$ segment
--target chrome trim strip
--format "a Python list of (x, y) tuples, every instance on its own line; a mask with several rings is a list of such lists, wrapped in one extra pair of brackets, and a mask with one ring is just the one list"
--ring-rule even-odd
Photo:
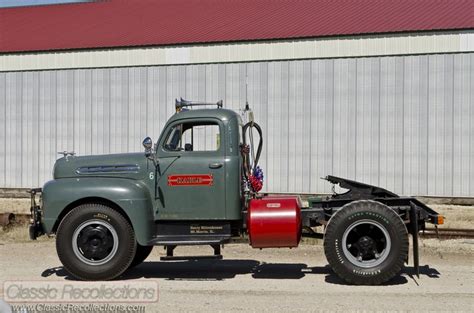
[(133, 164), (118, 164), (116, 165), (104, 165), (92, 166), (80, 167), (76, 169), (76, 173), (80, 175), (90, 174), (105, 173), (137, 173), (140, 169), (139, 165)]

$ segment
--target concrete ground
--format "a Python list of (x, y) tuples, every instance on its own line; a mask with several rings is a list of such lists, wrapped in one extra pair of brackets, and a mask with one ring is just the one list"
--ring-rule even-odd
[[(211, 311), (256, 312), (363, 311), (447, 311), (474, 312), (474, 240), (441, 242), (435, 250), (424, 244), (421, 259), (421, 276), (417, 279), (410, 264), (400, 276), (382, 286), (349, 286), (339, 279), (327, 265), (321, 245), (302, 245), (296, 249), (278, 249), (256, 250), (244, 244), (226, 245), (223, 250), (224, 260), (212, 260), (163, 262), (158, 259), (165, 253), (162, 248), (157, 247), (145, 263), (127, 272), (115, 282), (118, 286), (130, 282), (138, 284), (144, 281), (157, 281), (159, 288), (159, 302), (146, 305), (146, 312), (180, 312), (187, 311), (204, 312)], [(9, 280), (33, 280), (42, 282), (67, 281), (71, 278), (62, 267), (57, 257), (53, 238), (38, 241), (17, 243), (6, 241), (0, 242), (0, 283)], [(210, 247), (177, 247), (176, 255), (202, 255), (211, 253)]]

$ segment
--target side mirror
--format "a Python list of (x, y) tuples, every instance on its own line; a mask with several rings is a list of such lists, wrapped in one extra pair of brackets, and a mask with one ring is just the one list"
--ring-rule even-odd
[(151, 155), (152, 151), (151, 151), (153, 146), (153, 142), (151, 138), (150, 137), (146, 137), (143, 141), (143, 143), (142, 143), (145, 149), (145, 155), (147, 156)]
[(148, 159), (152, 160), (156, 167), (158, 163), (155, 152), (153, 150), (153, 142), (151, 138), (150, 137), (146, 137), (143, 141), (142, 143), (144, 148), (145, 148), (145, 155)]

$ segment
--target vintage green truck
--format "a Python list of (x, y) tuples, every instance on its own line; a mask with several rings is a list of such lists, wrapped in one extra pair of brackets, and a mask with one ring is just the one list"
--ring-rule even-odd
[[(67, 153), (55, 163), (52, 179), (41, 188), (31, 190), (31, 215), (30, 236), (33, 240), (42, 235), (56, 235), (57, 254), (65, 269), (75, 278), (83, 280), (106, 280), (115, 278), (145, 260), (154, 246), (164, 246), (168, 254), (163, 260), (175, 260), (173, 249), (180, 245), (211, 245), (214, 249), (214, 257), (220, 258), (220, 245), (232, 242), (249, 242), (253, 248), (297, 247), (302, 236), (324, 238), (324, 250), (330, 266), (346, 282), (354, 284), (380, 284), (396, 276), (408, 260), (409, 243), (408, 234), (413, 235), (413, 252), (415, 268), (418, 272), (418, 233), (427, 223), (442, 224), (443, 217), (415, 198), (402, 197), (381, 188), (333, 176), (326, 176), (327, 181), (349, 190), (345, 193), (308, 199), (303, 206), (299, 196), (261, 194), (263, 178), (258, 162), (262, 147), (262, 131), (249, 112), (245, 125), (240, 114), (222, 107), (222, 102), (212, 104), (182, 100), (176, 100), (176, 113), (170, 118), (156, 143), (148, 137), (143, 141), (145, 152), (94, 156), (77, 156)], [(315, 232), (315, 226), (324, 226), (324, 233)]]

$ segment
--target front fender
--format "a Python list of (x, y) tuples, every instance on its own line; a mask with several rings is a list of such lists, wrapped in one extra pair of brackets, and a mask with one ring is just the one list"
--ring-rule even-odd
[(47, 233), (52, 233), (56, 223), (61, 216), (64, 210), (70, 209), (73, 204), (87, 198), (98, 198), (106, 200), (115, 204), (123, 210), (132, 224), (138, 243), (145, 246), (152, 237), (154, 229), (153, 206), (149, 189), (144, 185), (134, 180), (128, 179), (87, 177), (88, 178), (66, 178), (49, 181), (44, 185), (42, 194), (43, 226)]

